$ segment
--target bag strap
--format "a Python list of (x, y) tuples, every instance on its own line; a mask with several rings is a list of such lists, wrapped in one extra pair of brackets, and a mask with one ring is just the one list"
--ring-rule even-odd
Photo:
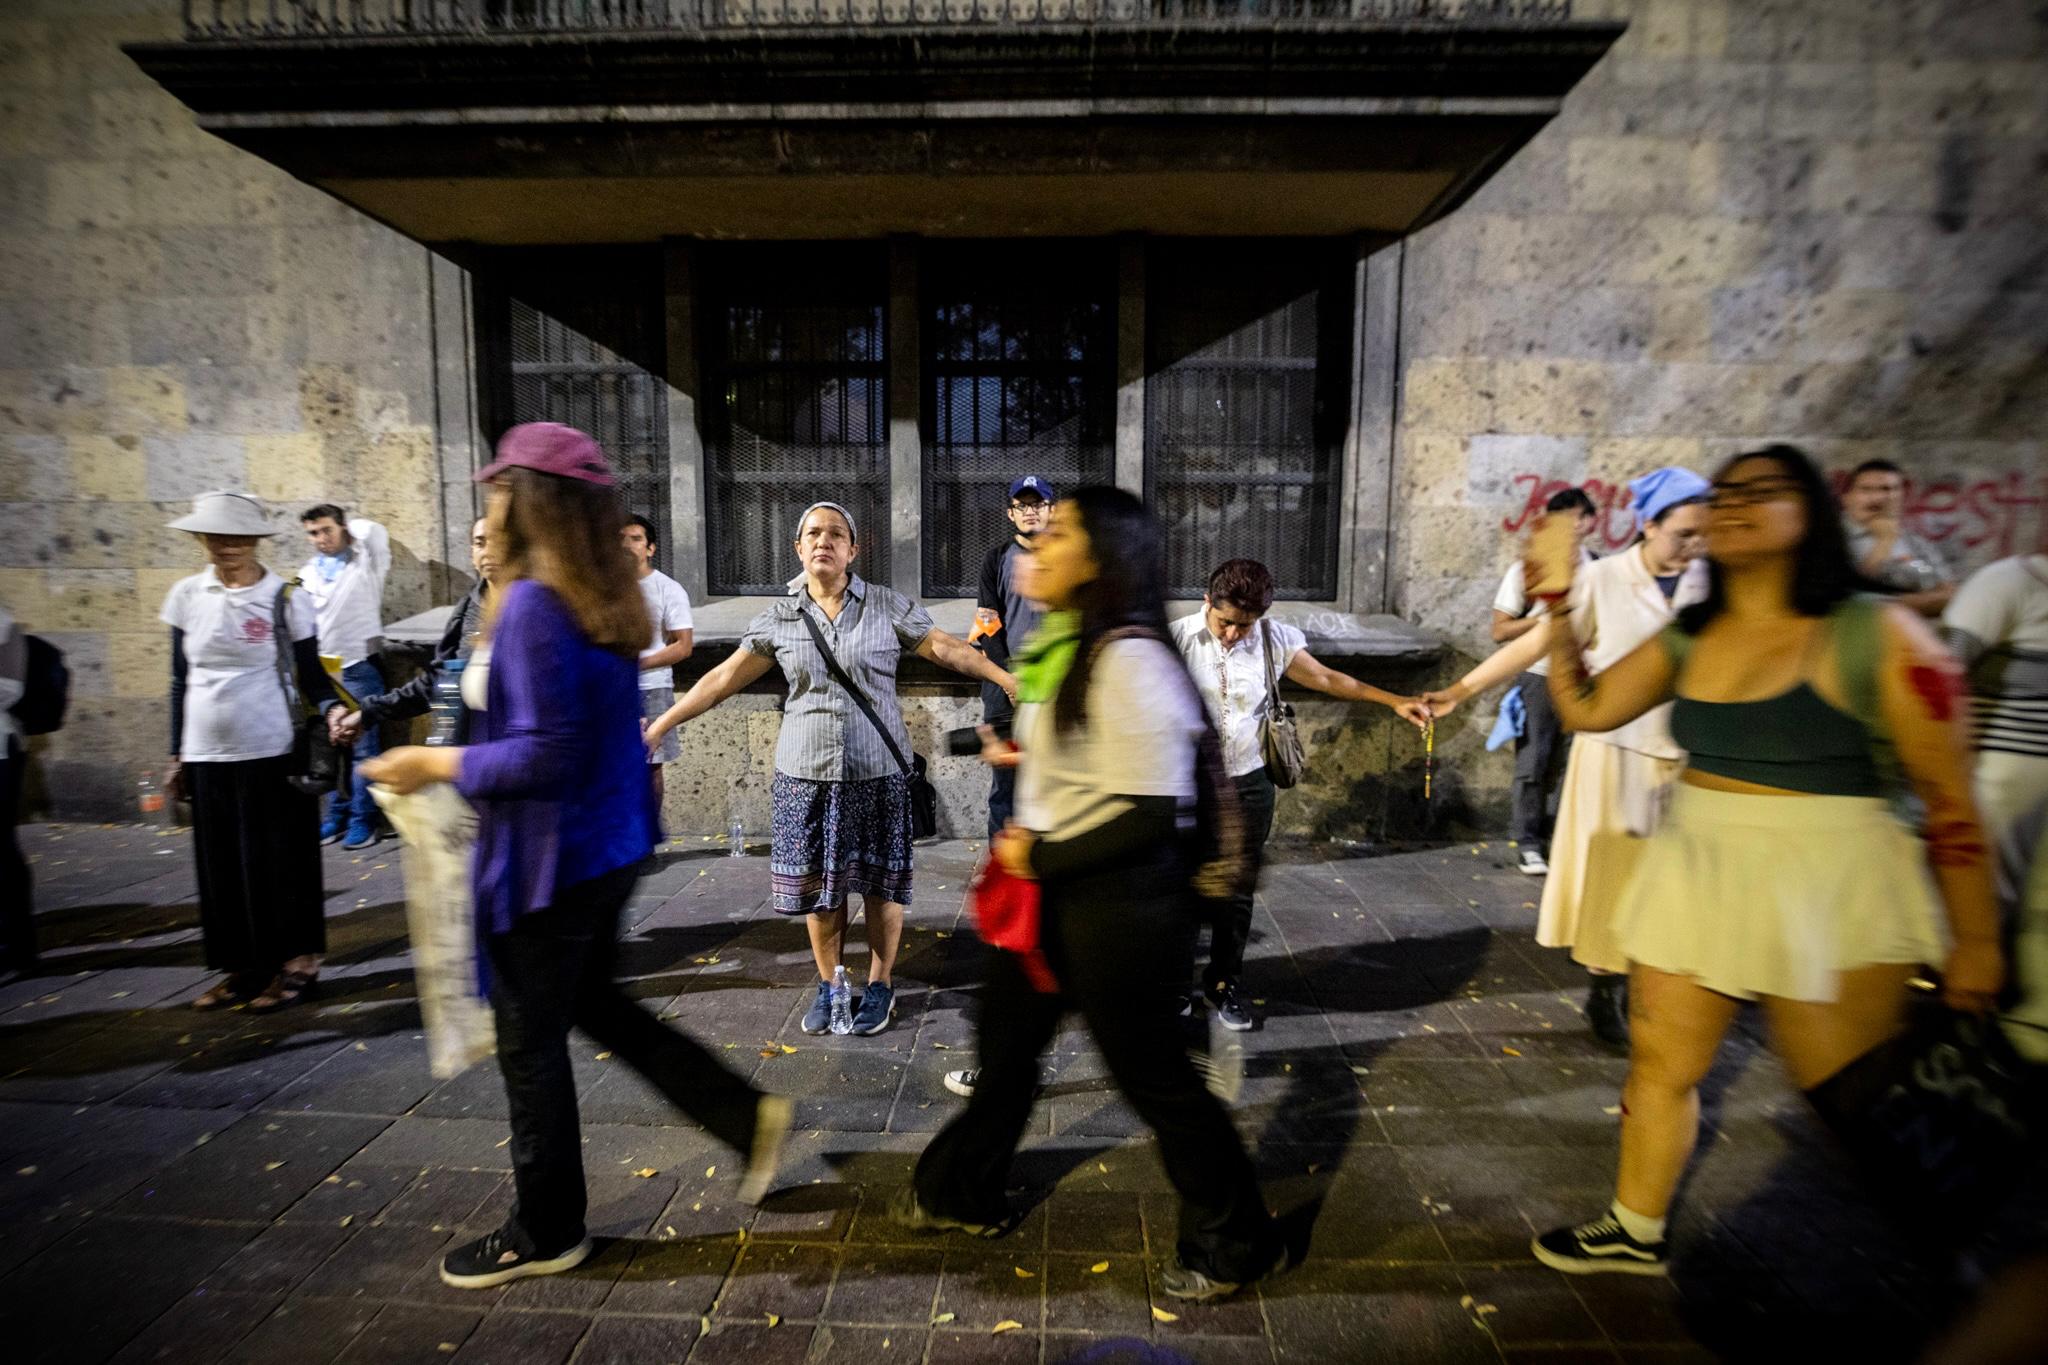
[(289, 600), (299, 581), (293, 578), (282, 585), (273, 602), (272, 619), (278, 672), (285, 694), (288, 711), (299, 717), (306, 715), (309, 709), (296, 683), (292, 644), (289, 627)]
[(797, 610), (826, 664), (829, 675), (844, 688), (880, 737), (905, 777), (915, 776), (913, 767), (897, 744), (865, 693), (843, 668), (827, 644), (820, 629), (811, 614), (799, 604)]
[(1263, 618), (1260, 623), (1262, 647), (1262, 658), (1267, 687), (1267, 715), (1269, 719), (1280, 716), (1280, 703), (1278, 683), (1272, 648), (1271, 620)]
[(1832, 632), (1838, 676), (1851, 713), (1870, 735), (1873, 760), (1886, 787), (1899, 792), (1907, 785), (1891, 734), (1883, 716), (1880, 691), (1884, 635), (1883, 630), (1884, 600), (1873, 596), (1858, 595), (1845, 600), (1831, 614), (1825, 626)]

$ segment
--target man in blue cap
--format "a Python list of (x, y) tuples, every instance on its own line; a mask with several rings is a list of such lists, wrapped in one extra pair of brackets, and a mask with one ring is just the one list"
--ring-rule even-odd
[[(980, 576), (975, 626), (970, 639), (978, 643), (990, 661), (1005, 670), (1011, 655), (1038, 625), (1039, 606), (1017, 592), (1019, 562), (1031, 553), (1033, 541), (1047, 527), (1055, 497), (1052, 487), (1041, 475), (1027, 474), (1015, 480), (1009, 487), (1007, 517), (1014, 531), (986, 554)], [(991, 839), (1008, 822), (1014, 807), (1015, 769), (993, 767), (987, 827)], [(1000, 690), (984, 684), (982, 691), (985, 722), (995, 726), (1009, 722), (1014, 706)]]

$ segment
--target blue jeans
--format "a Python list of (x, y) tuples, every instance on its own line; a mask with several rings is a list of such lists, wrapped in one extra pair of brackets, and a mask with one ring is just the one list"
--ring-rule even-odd
[[(328, 798), (327, 822), (331, 825), (372, 825), (378, 810), (370, 793), (370, 784), (352, 767), (350, 773), (352, 790), (345, 791), (338, 787)], [(374, 663), (365, 661), (345, 666), (342, 672), (342, 683), (357, 700), (383, 693), (386, 689), (383, 677)], [(381, 739), (377, 725), (366, 723), (351, 751), (357, 763), (381, 753)]]

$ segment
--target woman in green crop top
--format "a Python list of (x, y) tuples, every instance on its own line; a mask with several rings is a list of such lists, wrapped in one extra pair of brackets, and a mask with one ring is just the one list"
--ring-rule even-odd
[[(1625, 1086), (1617, 1195), (1607, 1215), (1535, 1238), (1536, 1258), (1567, 1273), (1664, 1273), (1664, 1219), (1697, 1135), (1698, 1090), (1742, 1001), (1763, 1002), (1774, 1044), (1799, 1087), (1808, 1091), (1903, 1027), (1907, 982), (1923, 964), (1942, 964), (1947, 1003), (1964, 1010), (1987, 1009), (2003, 981), (1990, 860), (1970, 793), (1966, 709), (1955, 665), (1922, 622), (1905, 610), (1863, 596), (1824, 474), (1797, 448), (1775, 446), (1737, 457), (1716, 476), (1707, 533), (1713, 580), (1706, 600), (1682, 612), (1676, 626), (1596, 675), (1588, 674), (1572, 630), (1551, 631), (1553, 701), (1567, 730), (1602, 732), (1673, 700), (1672, 734), (1690, 754), (1666, 822), (1651, 839), (1617, 910), (1617, 932), (1631, 962), (1632, 1061)], [(1545, 597), (1568, 588), (1572, 565), (1539, 530), (1527, 579)], [(1926, 804), (1925, 836), (1917, 837), (1895, 818), (1885, 798), (1896, 773)]]

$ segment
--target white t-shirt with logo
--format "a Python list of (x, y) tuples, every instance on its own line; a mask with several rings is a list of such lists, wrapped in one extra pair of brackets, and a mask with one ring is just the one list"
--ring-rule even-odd
[[(649, 652), (668, 646), (670, 632), (694, 629), (688, 592), (673, 579), (657, 569), (638, 580), (649, 614), (652, 631)], [(642, 690), (652, 690), (673, 685), (673, 669), (665, 666), (640, 671), (639, 685)]]
[[(169, 590), (160, 615), (162, 622), (182, 631), (186, 668), (181, 757), (186, 762), (234, 762), (279, 756), (292, 748), (293, 731), (273, 628), (274, 602), (285, 582), (270, 570), (253, 586), (229, 589), (210, 568), (178, 582)], [(316, 633), (316, 609), (309, 594), (296, 590), (289, 601), (287, 623), (293, 642), (313, 639)]]

